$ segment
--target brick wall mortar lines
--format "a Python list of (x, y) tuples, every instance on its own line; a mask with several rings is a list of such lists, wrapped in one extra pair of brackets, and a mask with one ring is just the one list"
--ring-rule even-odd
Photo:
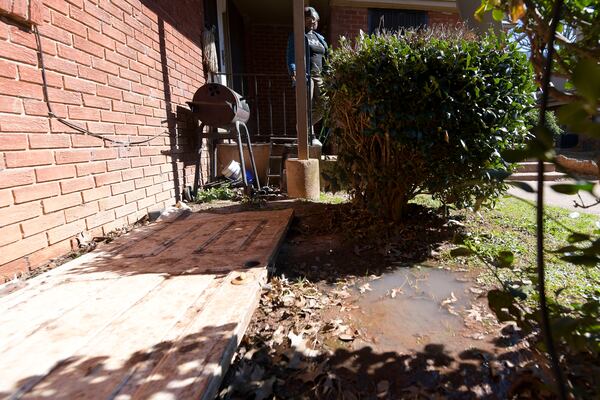
[[(7, 236), (0, 244), (0, 281), (25, 268), (34, 268), (65, 251), (71, 238), (81, 229), (101, 234), (174, 201), (175, 186), (171, 157), (160, 153), (170, 150), (170, 137), (160, 137), (139, 148), (119, 148), (90, 137), (75, 134), (73, 130), (46, 117), (33, 34), (0, 20), (0, 31), (8, 33), (0, 38), (0, 193), (0, 228)], [(138, 0), (115, 3), (86, 0), (76, 3), (42, 0), (40, 29), (48, 74), (51, 100), (56, 113), (94, 132), (104, 133), (117, 140), (136, 140), (167, 130), (161, 122), (171, 115), (176, 119), (177, 106), (184, 106), (204, 80), (200, 42), (203, 20), (201, 0), (184, 0), (177, 2), (158, 0), (149, 3)], [(180, 191), (194, 173), (193, 150), (188, 144), (183, 150), (182, 162), (176, 163)], [(168, 77), (171, 109), (167, 111), (164, 84), (164, 74)], [(162, 65), (160, 24), (163, 28), (167, 65)], [(177, 127), (179, 135), (190, 135), (189, 128)], [(182, 138), (179, 142), (193, 144), (193, 140)]]
[(358, 35), (361, 30), (368, 33), (368, 9), (366, 8), (336, 6), (331, 8), (330, 36), (333, 48), (337, 46), (339, 42), (339, 38), (343, 36), (349, 39), (354, 40)]
[(458, 13), (447, 12), (435, 11), (429, 11), (428, 13), (429, 25), (443, 24), (454, 25), (462, 21)]
[[(271, 86), (270, 91), (272, 103), (273, 133), (277, 137), (286, 133), (291, 136), (295, 136), (295, 92), (291, 84), (291, 79), (287, 76), (288, 72), (286, 54), (288, 38), (293, 29), (291, 25), (258, 25), (248, 24), (245, 28), (245, 50), (246, 70), (250, 73), (271, 74)], [(248, 124), (252, 134), (271, 135), (270, 125), (268, 99), (269, 92), (268, 81), (260, 77), (257, 82), (259, 97), (259, 131), (254, 114)], [(286, 96), (285, 119), (285, 125), (284, 120), (283, 96), (284, 91)], [(250, 96), (254, 95), (254, 82), (250, 82)]]

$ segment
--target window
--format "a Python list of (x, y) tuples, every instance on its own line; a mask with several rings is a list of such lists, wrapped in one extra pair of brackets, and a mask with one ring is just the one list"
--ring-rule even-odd
[(428, 17), (427, 12), (423, 11), (403, 10), (377, 9), (369, 9), (368, 17), (369, 33), (372, 33), (378, 29), (397, 32), (407, 28), (416, 28), (426, 26), (428, 23)]

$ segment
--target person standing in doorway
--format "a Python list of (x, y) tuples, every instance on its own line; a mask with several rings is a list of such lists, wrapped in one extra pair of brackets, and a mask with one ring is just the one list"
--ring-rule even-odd
[[(311, 107), (309, 107), (309, 129), (311, 145), (320, 146), (321, 142), (314, 136), (314, 125), (320, 121), (323, 117), (323, 111), (322, 82), (321, 74), (328, 51), (328, 46), (323, 36), (316, 31), (319, 20), (319, 15), (314, 7), (305, 7), (304, 11), (305, 17), (305, 37), (307, 85)], [(288, 71), (294, 85), (297, 81), (296, 72), (294, 38), (293, 33), (289, 35), (287, 50), (287, 57)]]

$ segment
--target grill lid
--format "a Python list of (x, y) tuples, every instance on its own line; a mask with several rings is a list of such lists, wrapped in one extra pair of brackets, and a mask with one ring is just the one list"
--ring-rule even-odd
[(250, 109), (246, 101), (238, 93), (223, 85), (215, 83), (209, 83), (200, 87), (195, 93), (192, 101), (187, 103), (192, 111), (198, 114), (199, 120), (206, 125), (218, 127), (225, 126), (238, 122), (246, 123), (250, 116)]

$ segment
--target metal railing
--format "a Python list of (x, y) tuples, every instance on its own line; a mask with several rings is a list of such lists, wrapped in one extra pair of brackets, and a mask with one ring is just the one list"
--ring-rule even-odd
[(250, 118), (248, 125), (253, 140), (259, 141), (269, 141), (271, 137), (295, 137), (295, 91), (291, 84), (290, 77), (286, 74), (244, 73), (213, 73), (212, 77), (225, 77), (227, 86), (242, 95), (250, 107)]

